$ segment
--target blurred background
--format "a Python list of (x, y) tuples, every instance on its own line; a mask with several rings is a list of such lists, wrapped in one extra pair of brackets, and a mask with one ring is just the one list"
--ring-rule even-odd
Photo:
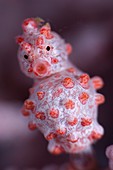
[(23, 168), (32, 167), (40, 169), (44, 166), (52, 163), (61, 164), (68, 159), (68, 155), (55, 156), (51, 155), (46, 151), (47, 143), (39, 132), (30, 132), (27, 128), (27, 120), (21, 115), (20, 110), (22, 104), (25, 99), (29, 97), (28, 88), (32, 86), (32, 80), (28, 78), (21, 73), (17, 59), (17, 51), (18, 47), (14, 40), (16, 36), (22, 33), (21, 24), (25, 18), (38, 16), (51, 23), (52, 29), (60, 34), (66, 41), (71, 43), (73, 47), (73, 52), (70, 58), (71, 61), (84, 71), (90, 74), (90, 76), (98, 75), (102, 77), (105, 83), (105, 85), (103, 89), (99, 91), (105, 95), (106, 99), (106, 103), (99, 107), (99, 114), (98, 119), (105, 129), (105, 136), (98, 142), (94, 146), (97, 158), (101, 167), (107, 167), (107, 159), (105, 155), (105, 148), (109, 145), (113, 143), (113, 99), (113, 77), (112, 79), (113, 69), (113, 0), (31, 0), (0, 0), (0, 170), (3, 170), (12, 167)]

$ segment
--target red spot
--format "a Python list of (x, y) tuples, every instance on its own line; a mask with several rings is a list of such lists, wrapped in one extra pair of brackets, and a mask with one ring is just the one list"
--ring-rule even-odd
[(36, 124), (32, 122), (29, 122), (28, 127), (30, 130), (36, 130), (37, 128)]
[(24, 21), (22, 25), (22, 29), (23, 27), (24, 32), (27, 32), (29, 27), (31, 29), (29, 30), (37, 28), (37, 24), (34, 18), (29, 18), (25, 20)]
[(73, 121), (68, 121), (68, 124), (72, 126), (76, 125), (78, 121), (77, 117), (76, 119), (75, 117)]
[(48, 141), (53, 139), (57, 137), (57, 134), (56, 134), (52, 132), (46, 136), (46, 138)]
[(32, 45), (28, 43), (24, 42), (21, 44), (22, 49), (23, 49), (28, 53), (32, 52), (31, 51)]
[(24, 40), (24, 38), (20, 36), (19, 35), (16, 39), (16, 42), (19, 44), (23, 42)]
[(95, 96), (95, 101), (97, 105), (102, 104), (105, 102), (105, 98), (104, 95), (97, 93)]
[(45, 113), (43, 112), (37, 112), (35, 116), (36, 118), (41, 120), (45, 120), (46, 116), (45, 118)]
[(96, 140), (101, 138), (102, 136), (103, 135), (95, 131), (92, 131), (92, 132), (88, 138), (90, 139), (88, 140)]
[(76, 138), (71, 134), (70, 133), (67, 137), (67, 141), (68, 141), (72, 143), (76, 143), (78, 140), (78, 138)]
[(61, 128), (60, 130), (60, 128), (56, 130), (56, 133), (60, 135), (64, 135), (66, 132), (67, 131), (66, 128)]
[(71, 100), (70, 99), (63, 105), (67, 108), (65, 109), (74, 109), (75, 105), (75, 103)]
[(76, 72), (75, 68), (72, 67), (72, 68), (67, 69), (67, 71), (71, 73), (75, 73)]
[(33, 101), (28, 99), (26, 101), (25, 99), (24, 106), (27, 110), (33, 110), (35, 107), (35, 105)]
[(66, 44), (66, 50), (68, 54), (69, 55), (70, 55), (72, 51), (72, 47), (71, 44), (67, 43), (69, 44)]
[(30, 112), (24, 108), (22, 108), (22, 114), (25, 116), (29, 116), (30, 114)]
[(79, 99), (80, 101), (83, 105), (86, 104), (87, 100), (88, 100), (89, 96), (86, 92), (82, 92), (79, 96)]
[(37, 92), (38, 99), (41, 100), (44, 98), (45, 94), (45, 92), (41, 91), (39, 92)]
[(64, 152), (64, 148), (60, 146), (55, 146), (54, 151), (53, 149), (52, 154), (58, 155)]
[(85, 118), (81, 118), (81, 125), (84, 126), (89, 126), (92, 122), (92, 120), (90, 119)]
[(66, 77), (62, 82), (63, 86), (66, 88), (73, 88), (74, 87), (74, 83), (72, 79), (70, 77)]
[(54, 58), (51, 58), (51, 63), (53, 64), (57, 64), (58, 63), (58, 59)]
[(82, 87), (87, 88), (88, 88), (88, 83), (90, 79), (89, 75), (87, 74), (83, 74), (79, 77), (79, 81)]
[(29, 73), (33, 72), (33, 68), (31, 67), (29, 67), (28, 70)]
[(97, 89), (97, 90), (102, 88), (104, 84), (102, 78), (101, 78), (97, 76), (96, 76), (92, 78), (92, 82), (95, 89)]
[(59, 116), (59, 110), (57, 109), (52, 108), (49, 112), (50, 116), (53, 118), (58, 118)]
[(44, 38), (41, 36), (37, 38), (39, 39), (36, 40), (36, 44), (39, 48), (43, 48), (42, 47), (44, 43)]
[(53, 35), (51, 33), (51, 29), (49, 24), (47, 22), (47, 24), (40, 28), (40, 33), (44, 35), (45, 35), (46, 38), (49, 39), (53, 38)]

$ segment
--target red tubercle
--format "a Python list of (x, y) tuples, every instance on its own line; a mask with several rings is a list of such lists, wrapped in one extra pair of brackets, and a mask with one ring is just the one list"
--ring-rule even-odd
[(27, 18), (29, 19), (25, 19), (23, 23), (25, 26), (26, 26), (31, 23), (34, 22), (32, 23), (36, 24), (36, 22), (34, 18)]
[(33, 29), (37, 28), (37, 24), (35, 19), (33, 18), (27, 18), (29, 19), (25, 19), (22, 25), (23, 30), (24, 32), (28, 32), (29, 31), (28, 28)]
[(95, 131), (92, 131), (88, 138), (90, 139), (88, 140), (96, 140), (101, 138), (102, 136), (103, 135)]
[(91, 79), (94, 87), (96, 90), (101, 89), (103, 87), (104, 83), (101, 77), (97, 76), (96, 76)]
[(49, 24), (48, 23), (46, 24), (42, 27), (40, 29), (40, 33), (44, 35), (46, 35), (44, 36), (48, 39), (52, 39), (53, 37), (52, 33), (51, 32), (51, 28)]
[(57, 58), (51, 58), (51, 63), (53, 64), (57, 64), (59, 62)]
[(53, 139), (57, 137), (57, 134), (52, 132), (50, 133), (45, 137), (48, 141)]
[(25, 109), (30, 110), (34, 110), (35, 106), (35, 103), (31, 100), (27, 99), (26, 101), (25, 99), (24, 105)]
[(53, 108), (49, 110), (49, 113), (52, 118), (58, 118), (59, 116), (59, 110), (54, 108)]
[(46, 93), (42, 91), (38, 91), (40, 92), (37, 92), (38, 99), (41, 100), (44, 98), (45, 94)]
[(21, 111), (24, 117), (25, 115), (26, 117), (30, 115), (30, 112), (23, 107)]
[(88, 74), (83, 74), (81, 75), (80, 75), (78, 79), (82, 87), (87, 88), (88, 88), (88, 85), (90, 78)]
[(28, 128), (31, 130), (36, 130), (37, 128), (36, 123), (30, 122), (29, 121)]
[(66, 50), (69, 56), (72, 52), (72, 48), (71, 44), (67, 43), (66, 46)]
[(64, 105), (66, 109), (74, 109), (75, 107), (75, 103), (71, 100), (69, 99)]
[(62, 135), (66, 134), (67, 130), (66, 128), (60, 128), (56, 130), (56, 132), (58, 135)]
[(81, 118), (81, 125), (83, 126), (87, 126), (91, 125), (92, 121), (91, 119), (85, 118)]
[(50, 24), (48, 23), (45, 24), (45, 25), (40, 28), (40, 33), (42, 34), (46, 32), (50, 32), (51, 30)]
[(104, 95), (97, 93), (95, 96), (95, 101), (97, 105), (103, 104), (105, 102), (105, 98)]
[(17, 36), (16, 39), (16, 43), (21, 44), (24, 40), (25, 39), (21, 36)]
[(38, 46), (38, 48), (41, 48), (41, 50), (44, 43), (44, 38), (41, 36), (39, 36), (36, 41), (36, 46)]
[(44, 120), (46, 119), (45, 113), (43, 112), (37, 112), (35, 116), (37, 119)]
[(60, 146), (55, 146), (53, 151), (50, 152), (53, 154), (58, 155), (64, 152), (65, 152), (64, 148)]
[(31, 67), (29, 67), (28, 70), (29, 73), (32, 73), (33, 72), (33, 68)]
[(67, 71), (71, 73), (75, 73), (76, 72), (75, 68), (71, 67), (72, 68), (68, 68)]
[(67, 123), (72, 126), (76, 125), (78, 121), (78, 120), (79, 119), (75, 118), (71, 121), (72, 120), (69, 121), (68, 119)]
[(24, 41), (20, 44), (22, 49), (23, 49), (28, 53), (30, 53), (32, 48), (32, 45), (31, 44)]
[(72, 143), (76, 143), (78, 140), (78, 138), (76, 138), (71, 134), (70, 133), (67, 137), (67, 141), (68, 141)]
[(63, 86), (66, 88), (73, 88), (74, 87), (74, 83), (72, 79), (70, 77), (66, 77), (62, 82)]
[(89, 97), (88, 93), (84, 92), (82, 92), (79, 96), (78, 98), (83, 105), (86, 104), (89, 98)]

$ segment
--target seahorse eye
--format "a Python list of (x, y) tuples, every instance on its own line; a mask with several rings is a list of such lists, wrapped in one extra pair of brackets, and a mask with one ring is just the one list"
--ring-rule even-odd
[(50, 51), (50, 46), (47, 46), (46, 49), (48, 51)]
[(23, 56), (25, 57), (23, 58), (28, 59), (28, 56), (26, 55)]

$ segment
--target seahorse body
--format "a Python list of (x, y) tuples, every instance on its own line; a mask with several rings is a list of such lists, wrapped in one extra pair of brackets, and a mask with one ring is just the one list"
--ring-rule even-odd
[(43, 133), (45, 138), (49, 141), (48, 149), (51, 153), (55, 154), (59, 154), (63, 152), (72, 153), (77, 153), (86, 150), (93, 143), (97, 140), (101, 138), (104, 132), (102, 126), (98, 124), (97, 119), (97, 113), (98, 105), (104, 103), (104, 96), (95, 91), (99, 89), (103, 86), (103, 82), (101, 78), (97, 76), (92, 78), (90, 78), (88, 74), (84, 73), (70, 63), (68, 59), (68, 55), (70, 54), (72, 49), (70, 45), (65, 43), (59, 35), (53, 32), (52, 32), (49, 24), (42, 24), (42, 19), (37, 19), (32, 18), (26, 19), (23, 23), (23, 30), (24, 32), (22, 36), (17, 37), (17, 41), (20, 46), (19, 50), (18, 55), (19, 60), (22, 71), (29, 77), (34, 78), (35, 82), (32, 88), (30, 88), (30, 95), (29, 99), (25, 100), (22, 112), (24, 116), (28, 116), (30, 121), (28, 126), (31, 130), (38, 129)]

